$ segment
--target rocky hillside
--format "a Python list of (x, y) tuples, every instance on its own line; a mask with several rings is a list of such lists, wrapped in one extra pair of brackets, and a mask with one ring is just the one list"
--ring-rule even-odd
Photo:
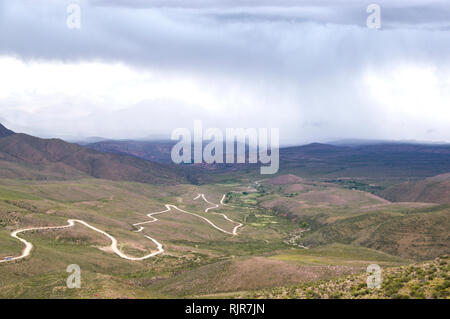
[(393, 299), (405, 298), (424, 299), (446, 299), (450, 298), (450, 265), (448, 256), (443, 256), (431, 261), (393, 268), (382, 269), (382, 283), (381, 288), (368, 288), (366, 282), (368, 274), (351, 275), (329, 280), (304, 284), (290, 287), (284, 287), (261, 290), (248, 293), (241, 295), (241, 297), (248, 298), (275, 298), (338, 299), (352, 299), (356, 298), (361, 299)]
[(120, 181), (133, 181), (145, 183), (172, 184), (185, 182), (184, 173), (177, 167), (150, 162), (131, 156), (99, 152), (91, 149), (57, 139), (43, 139), (23, 134), (14, 134), (0, 138), (0, 177), (9, 178), (42, 179), (67, 179), (87, 177), (92, 177)]
[(417, 202), (436, 203), (445, 204), (450, 203), (450, 173), (446, 173), (419, 181), (407, 182), (392, 186), (383, 191), (381, 195), (386, 199), (397, 202)]

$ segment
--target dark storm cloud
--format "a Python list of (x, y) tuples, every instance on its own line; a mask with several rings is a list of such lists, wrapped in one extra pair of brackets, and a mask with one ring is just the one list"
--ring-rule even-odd
[[(22, 2), (6, 1), (2, 10), (4, 17), (0, 31), (0, 53), (18, 55), (24, 58), (67, 60), (97, 59), (122, 61), (140, 66), (162, 67), (179, 71), (184, 70), (202, 72), (229, 72), (247, 70), (257, 75), (274, 73), (310, 77), (309, 72), (329, 72), (328, 68), (358, 68), (360, 64), (376, 62), (388, 58), (394, 60), (400, 58), (425, 59), (431, 55), (446, 60), (449, 52), (448, 33), (429, 34), (420, 29), (402, 29), (397, 24), (406, 24), (408, 28), (416, 23), (432, 23), (429, 27), (438, 29), (446, 27), (450, 16), (450, 9), (439, 2), (424, 10), (424, 2), (412, 2), (412, 6), (393, 6), (389, 0), (390, 9), (382, 11), (383, 31), (377, 34), (364, 26), (368, 14), (361, 2), (341, 1), (342, 7), (336, 6), (336, 1), (285, 1), (277, 2), (278, 7), (266, 8), (258, 1), (195, 1), (188, 6), (176, 1), (81, 1), (82, 25), (81, 30), (70, 30), (65, 26), (67, 2), (29, 1)], [(161, 6), (181, 6), (185, 9), (146, 9)], [(222, 6), (218, 8), (203, 8), (205, 4)], [(310, 70), (317, 65), (321, 66), (320, 70)], [(246, 8), (235, 6), (239, 4), (250, 6)], [(107, 3), (108, 7), (101, 6)]]
[[(382, 72), (404, 64), (433, 66), (441, 70), (450, 69), (450, 7), (446, 1), (374, 1), (296, 1), (292, 0), (268, 1), (169, 0), (129, 1), (79, 1), (81, 8), (81, 30), (71, 30), (66, 27), (67, 5), (75, 1), (23, 1), (7, 0), (0, 3), (0, 55), (15, 56), (26, 61), (34, 60), (77, 63), (85, 61), (120, 62), (140, 70), (154, 70), (176, 76), (180, 74), (213, 79), (218, 91), (237, 90), (228, 88), (234, 85), (252, 92), (261, 97), (261, 108), (278, 109), (285, 122), (274, 124), (286, 127), (291, 138), (304, 134), (301, 129), (311, 128), (310, 135), (322, 137), (355, 136), (376, 137), (384, 118), (367, 94), (362, 80), (368, 69)], [(368, 29), (366, 25), (367, 14), (366, 9), (369, 3), (378, 3), (381, 7), (382, 28), (378, 30)], [(263, 109), (260, 115), (249, 113), (249, 117), (264, 124), (263, 117), (267, 111)], [(155, 118), (164, 114), (148, 106)], [(225, 125), (237, 121), (231, 118), (222, 120)], [(418, 128), (411, 123), (410, 133)], [(111, 124), (118, 118), (111, 115)], [(320, 127), (309, 123), (321, 123)]]
[(118, 6), (132, 8), (172, 8), (195, 9), (211, 9), (216, 8), (223, 11), (229, 9), (244, 8), (257, 10), (266, 7), (292, 10), (292, 8), (316, 8), (316, 12), (306, 11), (309, 15), (297, 14), (288, 11), (285, 16), (269, 14), (265, 15), (252, 12), (232, 14), (225, 12), (216, 16), (231, 18), (257, 19), (276, 20), (288, 19), (292, 21), (312, 21), (324, 23), (363, 24), (361, 17), (361, 10), (365, 10), (370, 3), (379, 4), (385, 11), (383, 17), (386, 23), (422, 24), (426, 23), (435, 24), (439, 22), (448, 24), (450, 15), (450, 6), (446, 0), (381, 0), (377, 1), (369, 0), (254, 0), (193, 0), (189, 1), (181, 0), (102, 0), (92, 0), (91, 4), (97, 6)]

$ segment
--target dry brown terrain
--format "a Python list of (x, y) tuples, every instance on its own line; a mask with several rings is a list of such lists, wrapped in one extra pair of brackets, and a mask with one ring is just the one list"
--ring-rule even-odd
[(448, 173), (425, 179), (420, 181), (408, 182), (393, 186), (385, 190), (382, 194), (385, 198), (398, 202), (421, 202), (445, 204), (450, 203), (450, 173)]

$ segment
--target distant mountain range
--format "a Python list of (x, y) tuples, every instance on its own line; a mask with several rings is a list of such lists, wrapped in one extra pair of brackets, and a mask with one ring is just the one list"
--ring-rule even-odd
[[(0, 177), (38, 179), (63, 179), (80, 178), (88, 176), (113, 180), (163, 184), (188, 183), (200, 183), (241, 178), (244, 174), (258, 174), (258, 165), (232, 164), (208, 165), (173, 165), (170, 154), (175, 141), (101, 141), (83, 146), (65, 142), (59, 139), (43, 139), (23, 134), (16, 134), (0, 124)], [(437, 183), (433, 180), (425, 179), (450, 172), (450, 145), (401, 143), (388, 143), (350, 146), (313, 143), (307, 145), (284, 148), (280, 149), (280, 174), (293, 174), (307, 178), (312, 178), (369, 191), (394, 201), (424, 201), (441, 202), (435, 199), (447, 196), (448, 181)], [(442, 190), (427, 193), (432, 184)]]
[[(293, 173), (301, 176), (328, 179), (351, 178), (364, 180), (388, 186), (408, 180), (416, 180), (450, 172), (450, 144), (421, 144), (390, 142), (384, 143), (371, 143), (367, 145), (336, 145), (316, 143), (300, 146), (280, 148), (280, 173)], [(175, 141), (99, 141), (85, 146), (101, 152), (106, 152), (131, 155), (140, 158), (161, 163), (171, 163), (170, 151)], [(230, 170), (251, 169), (248, 165), (219, 165), (213, 166), (209, 165), (203, 166), (208, 168), (210, 173), (215, 170), (220, 173), (225, 173)]]
[(328, 179), (358, 179), (379, 184), (390, 185), (404, 181), (421, 179), (445, 173), (450, 172), (450, 145), (416, 144), (406, 144), (392, 143), (351, 146), (342, 146), (314, 143), (309, 145), (285, 148), (280, 150), (280, 167), (281, 173), (293, 173), (300, 176)]
[(24, 134), (15, 133), (1, 126), (0, 131), (0, 177), (34, 179), (66, 179), (88, 177), (92, 177), (120, 181), (131, 181), (160, 184), (171, 184), (187, 182), (183, 171), (173, 165), (164, 165), (144, 160), (133, 156), (118, 154), (104, 153), (57, 139), (43, 139)]
[(126, 140), (122, 141), (106, 140), (107, 141), (102, 141), (86, 144), (86, 147), (102, 152), (131, 155), (137, 157), (147, 160), (162, 163), (171, 163), (171, 148), (175, 145), (176, 141), (135, 141), (131, 140), (127, 141)]
[(328, 144), (340, 146), (362, 146), (382, 144), (406, 144), (427, 145), (444, 145), (449, 143), (433, 141), (433, 142), (428, 141), (408, 140), (382, 140), (362, 139), (343, 139), (334, 141), (326, 143)]

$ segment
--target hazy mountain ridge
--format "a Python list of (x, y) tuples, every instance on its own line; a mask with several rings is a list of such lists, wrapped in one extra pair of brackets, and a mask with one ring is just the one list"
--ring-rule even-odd
[(315, 143), (308, 145), (280, 149), (280, 166), (282, 173), (291, 173), (301, 176), (307, 176), (326, 179), (337, 179), (341, 178), (361, 180), (367, 183), (374, 183), (388, 186), (409, 180), (418, 180), (450, 172), (450, 144), (439, 145), (419, 144), (399, 144), (395, 143), (358, 146), (353, 147), (347, 146), (339, 146)]
[[(170, 153), (175, 141), (152, 141), (116, 140), (102, 141), (82, 146), (53, 139), (45, 140), (36, 138), (31, 142), (30, 137), (19, 133), (20, 139), (28, 140), (23, 146), (16, 145), (14, 151), (1, 153), (0, 157), (13, 163), (16, 159), (30, 164), (47, 166), (51, 163), (58, 166), (58, 169), (52, 169), (52, 174), (59, 172), (63, 175), (72, 174), (75, 168), (77, 176), (81, 172), (90, 176), (112, 179), (151, 182), (156, 179), (140, 172), (150, 170), (148, 161), (163, 164), (158, 170), (170, 180), (179, 175), (186, 175), (191, 182), (211, 181), (212, 175), (237, 173), (242, 170), (258, 170), (258, 165), (233, 164), (173, 166)], [(318, 178), (326, 180), (352, 179), (367, 184), (375, 183), (375, 190), (378, 185), (391, 186), (410, 180), (418, 180), (450, 172), (450, 145), (401, 143), (389, 143), (349, 146), (334, 145), (318, 143), (313, 143), (306, 145), (280, 148), (280, 174), (292, 173), (301, 176)], [(2, 131), (6, 138), (14, 142), (13, 132), (2, 126)], [(34, 144), (39, 145), (37, 153), (44, 149), (44, 153), (39, 156), (35, 154), (36, 150)], [(124, 174), (117, 166), (119, 162), (126, 167)], [(7, 172), (7, 177), (14, 177), (10, 168)], [(13, 145), (4, 141), (1, 145)]]
[(108, 179), (119, 181), (133, 181), (147, 183), (172, 184), (186, 181), (184, 175), (180, 169), (156, 163), (125, 155), (105, 153), (100, 152), (74, 144), (68, 143), (58, 139), (42, 139), (24, 134), (13, 134), (0, 139), (0, 159), (4, 168), (0, 172), (3, 177), (12, 178), (30, 178), (45, 179), (55, 177), (63, 179), (79, 178), (83, 176)]
[(0, 138), (9, 136), (14, 134), (16, 133), (8, 129), (1, 124), (0, 125)]
[(121, 141), (109, 140), (107, 141), (102, 141), (86, 144), (86, 147), (102, 152), (131, 155), (140, 158), (161, 163), (171, 163), (171, 149), (175, 143), (174, 141), (135, 141), (131, 140), (127, 141)]

